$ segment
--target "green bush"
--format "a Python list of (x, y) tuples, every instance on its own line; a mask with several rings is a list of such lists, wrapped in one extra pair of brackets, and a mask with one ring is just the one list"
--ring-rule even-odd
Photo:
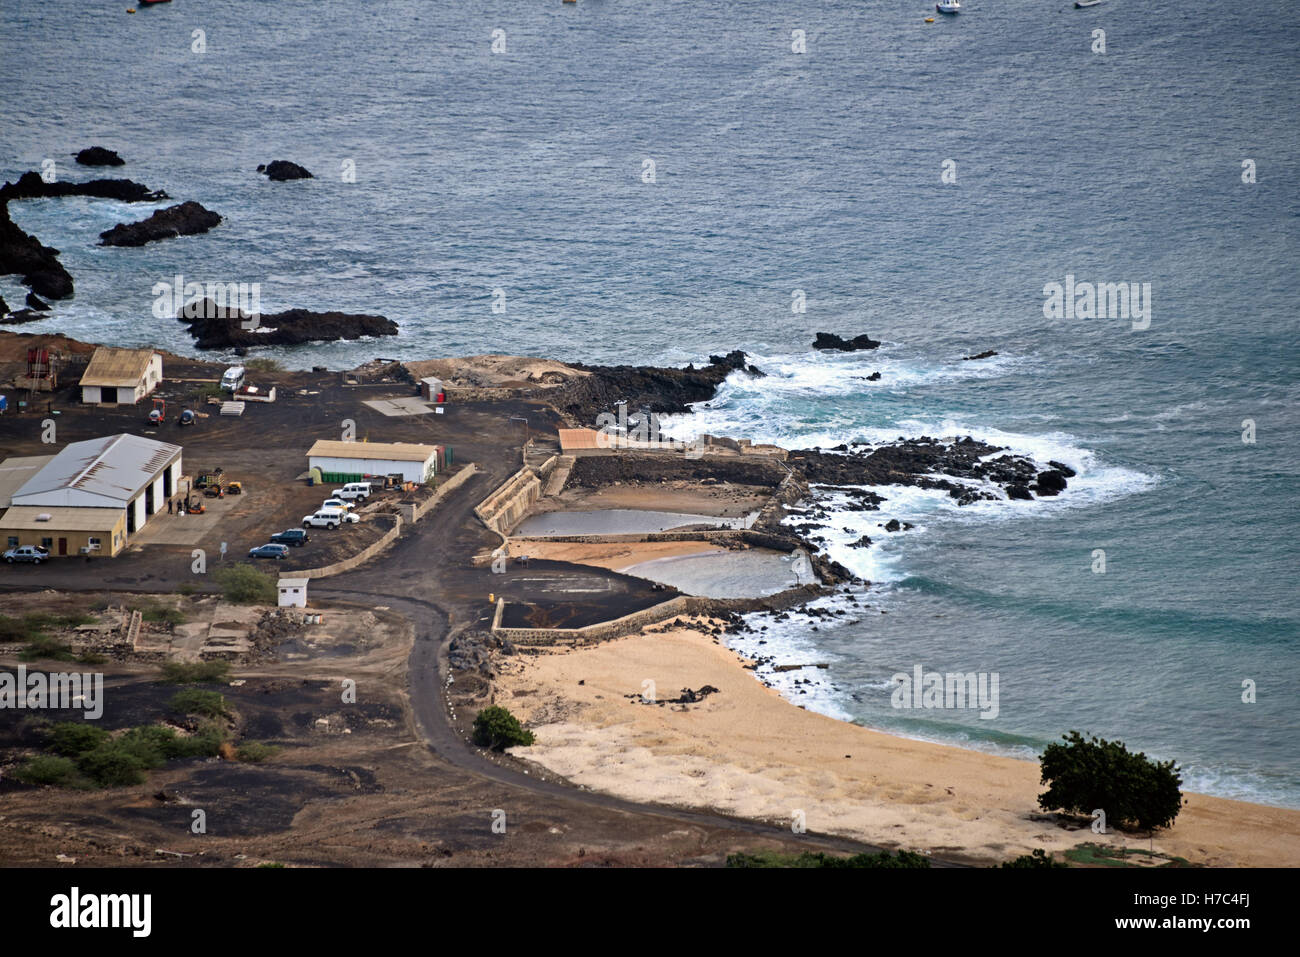
[(142, 752), (154, 750), (162, 759), (169, 760), (179, 758), (206, 757), (216, 756), (225, 737), (225, 731), (213, 723), (205, 723), (194, 735), (180, 736), (174, 729), (160, 725), (140, 726), (129, 731), (122, 737)]
[(29, 759), (15, 773), (15, 777), (25, 783), (39, 785), (65, 785), (74, 782), (77, 772), (76, 763), (68, 757), (43, 755)]
[(19, 659), (24, 662), (45, 659), (63, 661), (70, 661), (76, 658), (68, 644), (46, 635), (41, 635), (35, 639), (29, 642), (19, 654)]
[(729, 855), (726, 860), (726, 868), (820, 868), (843, 869), (886, 868), (925, 869), (931, 866), (929, 859), (913, 852), (901, 851), (894, 855), (887, 851), (876, 853), (864, 853), (845, 857), (829, 856), (822, 852), (804, 852), (797, 855), (766, 851), (751, 854), (739, 853)]
[(125, 735), (119, 738), (107, 741), (79, 758), (77, 764), (86, 777), (101, 787), (112, 787), (139, 784), (145, 780), (145, 771), (162, 766), (165, 759), (154, 743), (144, 736)]
[(218, 383), (206, 383), (198, 385), (190, 394), (189, 397), (191, 404), (201, 405), (205, 404), (207, 399), (213, 397), (219, 398), (223, 396), (224, 392)]
[(226, 713), (224, 697), (220, 693), (196, 688), (187, 688), (174, 694), (167, 704), (168, 711), (184, 715), (195, 714), (213, 718), (223, 717)]
[(1022, 855), (1010, 861), (1002, 862), (999, 866), (1004, 869), (1065, 868), (1070, 866), (1063, 862), (1059, 862), (1039, 848), (1028, 855)]
[(260, 762), (274, 755), (279, 749), (261, 742), (252, 741), (241, 744), (236, 751), (236, 759), (242, 762), (256, 763)]
[(0, 643), (7, 643), (30, 642), (47, 637), (42, 631), (42, 622), (38, 616), (25, 616), (20, 619), (0, 614)]
[(533, 744), (535, 739), (533, 733), (523, 728), (516, 717), (503, 707), (494, 705), (483, 709), (476, 717), (473, 726), (473, 739), (475, 744), (498, 751), (512, 746)]
[(163, 623), (173, 626), (185, 623), (188, 619), (186, 615), (182, 610), (170, 606), (153, 604), (144, 607), (141, 611), (142, 620), (153, 623)]
[(47, 744), (48, 749), (65, 756), (75, 757), (90, 751), (109, 740), (110, 736), (108, 731), (96, 725), (83, 721), (61, 722), (50, 728)]
[(283, 371), (283, 367), (279, 361), (275, 359), (266, 357), (259, 357), (257, 358), (246, 359), (242, 362), (248, 372), (252, 372), (269, 373)]
[(1173, 761), (1153, 762), (1142, 753), (1131, 754), (1121, 742), (1112, 742), (1092, 736), (1086, 739), (1076, 730), (1062, 736), (1065, 743), (1049, 745), (1041, 756), (1041, 782), (1049, 788), (1037, 798), (1043, 810), (1057, 810), (1089, 816), (1096, 809), (1103, 809), (1109, 823), (1117, 827), (1133, 826), (1145, 830), (1170, 826), (1179, 812), (1182, 802), (1180, 770)]
[(229, 661), (215, 659), (210, 661), (191, 662), (169, 661), (162, 665), (160, 679), (162, 683), (176, 684), (220, 683), (228, 680), (230, 668)]
[(226, 600), (240, 604), (276, 604), (278, 600), (277, 580), (247, 564), (236, 564), (219, 567), (213, 574), (213, 578), (222, 589)]

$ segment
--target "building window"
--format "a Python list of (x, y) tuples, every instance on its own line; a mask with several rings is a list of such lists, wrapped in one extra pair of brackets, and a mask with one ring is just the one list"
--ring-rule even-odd
[(49, 550), (53, 548), (54, 541), (52, 537), (43, 537), (41, 540), (41, 546), (46, 549)]
[(15, 548), (19, 547), (19, 537), (15, 536), (9, 536), (7, 540), (7, 548)]
[(88, 537), (88, 544), (90, 547), (98, 549), (101, 545), (101, 540), (97, 537)]

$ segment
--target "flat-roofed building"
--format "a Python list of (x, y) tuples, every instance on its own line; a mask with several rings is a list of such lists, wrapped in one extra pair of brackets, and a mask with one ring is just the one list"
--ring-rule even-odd
[(317, 440), (308, 452), (309, 469), (319, 469), (324, 482), (338, 482), (361, 481), (367, 476), (380, 477), (399, 474), (404, 482), (427, 483), (437, 474), (442, 446), (407, 443), (350, 442), (331, 440)]

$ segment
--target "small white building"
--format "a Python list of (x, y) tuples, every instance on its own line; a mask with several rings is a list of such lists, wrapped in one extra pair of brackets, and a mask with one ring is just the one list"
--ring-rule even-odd
[(159, 353), (146, 349), (138, 350), (101, 347), (96, 349), (80, 381), (83, 402), (91, 404), (133, 404), (153, 392), (163, 379), (162, 357)]
[(331, 440), (317, 440), (308, 452), (309, 469), (319, 469), (326, 484), (362, 480), (366, 476), (401, 475), (403, 481), (421, 483), (429, 482), (437, 474), (439, 446), (410, 443), (392, 443), (350, 442)]
[(309, 579), (305, 578), (279, 578), (278, 583), (278, 607), (296, 607), (305, 608), (307, 601), (307, 586)]

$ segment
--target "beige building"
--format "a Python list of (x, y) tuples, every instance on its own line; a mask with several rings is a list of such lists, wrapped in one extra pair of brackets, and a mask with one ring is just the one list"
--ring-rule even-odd
[(80, 382), (83, 404), (133, 404), (154, 391), (162, 380), (163, 374), (161, 354), (150, 350), (137, 350), (100, 347), (94, 353)]

